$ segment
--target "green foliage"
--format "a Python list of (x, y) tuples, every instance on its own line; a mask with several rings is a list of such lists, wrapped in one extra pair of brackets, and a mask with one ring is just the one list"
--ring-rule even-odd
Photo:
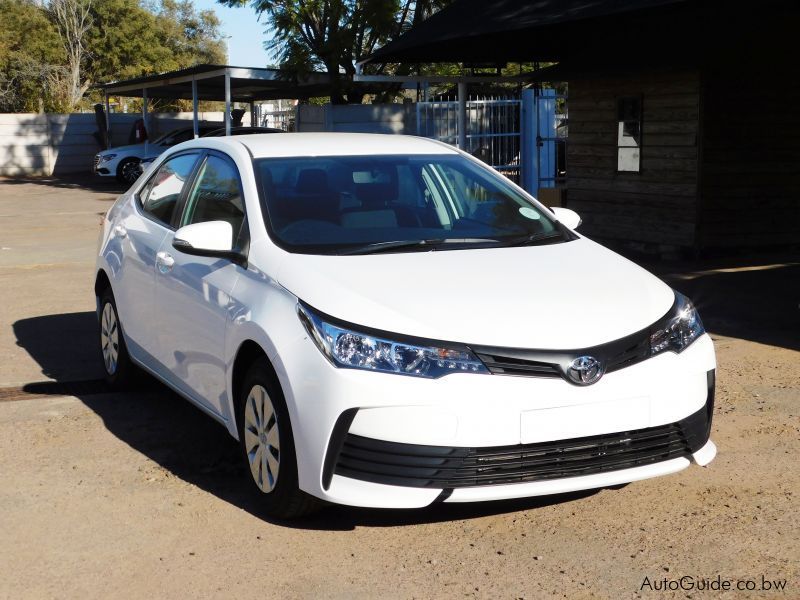
[[(249, 3), (259, 14), (266, 16), (272, 39), (266, 45), (280, 63), (280, 67), (298, 74), (321, 69), (331, 76), (333, 89), (331, 99), (333, 103), (360, 102), (364, 95), (363, 91), (350, 84), (350, 78), (355, 73), (356, 63), (373, 52), (376, 48), (388, 42), (448, 3), (449, 0), (218, 0), (223, 4), (230, 6), (243, 6)], [(371, 67), (367, 71), (385, 72), (383, 66)]]
[(63, 65), (66, 58), (57, 31), (40, 7), (29, 0), (0, 0), (0, 96), (0, 112), (20, 112), (44, 110), (58, 110), (63, 104), (59, 89), (59, 81), (64, 74), (57, 65)]
[[(80, 84), (83, 89), (101, 82), (118, 80), (206, 63), (223, 64), (227, 61), (225, 42), (220, 30), (221, 23), (213, 11), (197, 11), (191, 0), (163, 0), (147, 5), (137, 0), (91, 0), (91, 26), (86, 36), (86, 50), (80, 64)], [(30, 0), (0, 0), (0, 112), (14, 112), (43, 110), (63, 112), (75, 109), (68, 100), (67, 57), (51, 12)], [(99, 93), (90, 90), (81, 104), (84, 108), (101, 99)]]

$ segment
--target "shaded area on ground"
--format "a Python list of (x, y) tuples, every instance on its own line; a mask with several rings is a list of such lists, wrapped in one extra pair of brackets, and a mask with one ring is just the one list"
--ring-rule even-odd
[(104, 374), (100, 357), (97, 317), (94, 311), (48, 315), (19, 320), (12, 326), (17, 343), (40, 365), (43, 376), (56, 382), (93, 380), (102, 378)]
[(706, 328), (711, 333), (800, 351), (800, 256), (768, 258), (751, 265), (728, 261), (712, 264), (655, 265), (651, 268), (657, 272), (672, 286), (692, 299), (697, 307)]

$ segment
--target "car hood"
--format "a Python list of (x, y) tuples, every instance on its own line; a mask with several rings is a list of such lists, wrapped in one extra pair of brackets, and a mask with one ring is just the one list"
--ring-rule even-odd
[(162, 153), (166, 148), (152, 144), (148, 144), (145, 152), (145, 144), (135, 144), (111, 148), (99, 153), (100, 155), (115, 154), (119, 157), (123, 157), (132, 156), (141, 158), (148, 157), (156, 157)]
[(583, 237), (567, 243), (540, 246), (345, 256), (289, 255), (279, 269), (278, 282), (315, 309), (354, 324), (402, 334), (469, 344), (542, 349), (579, 349), (611, 341), (643, 329), (664, 315), (674, 302), (674, 293), (666, 284), (633, 263)]

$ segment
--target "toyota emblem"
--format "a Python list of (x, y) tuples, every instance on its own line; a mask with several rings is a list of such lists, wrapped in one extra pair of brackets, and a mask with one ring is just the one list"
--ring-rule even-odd
[(589, 385), (598, 381), (604, 373), (604, 368), (601, 362), (596, 358), (589, 356), (582, 356), (573, 360), (570, 364), (567, 370), (567, 375), (572, 382), (579, 385)]

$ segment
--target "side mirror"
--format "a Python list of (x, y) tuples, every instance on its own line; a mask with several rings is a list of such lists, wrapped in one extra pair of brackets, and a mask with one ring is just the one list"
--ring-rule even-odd
[(574, 211), (566, 208), (556, 207), (552, 207), (551, 209), (558, 221), (568, 228), (573, 230), (580, 226), (582, 221), (579, 215)]
[(174, 248), (186, 254), (211, 257), (227, 258), (236, 262), (243, 262), (244, 256), (233, 248), (233, 229), (230, 223), (223, 221), (210, 221), (187, 225), (178, 229), (175, 233), (172, 244)]

